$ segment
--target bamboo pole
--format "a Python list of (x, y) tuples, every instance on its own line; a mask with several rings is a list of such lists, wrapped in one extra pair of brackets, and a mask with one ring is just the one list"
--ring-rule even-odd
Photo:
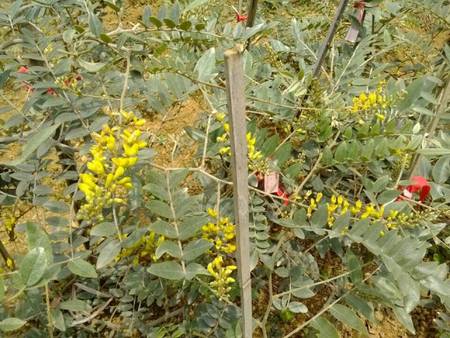
[[(345, 10), (349, 0), (341, 0), (337, 9), (336, 10), (334, 18), (326, 37), (320, 48), (318, 53), (316, 62), (313, 67), (312, 78), (313, 79), (319, 78), (318, 77), (328, 49), (336, 33), (339, 24), (343, 14)], [(306, 92), (300, 100), (301, 105), (308, 99), (309, 95), (309, 91), (311, 86), (312, 80), (308, 84)], [(301, 114), (301, 108), (297, 112), (295, 117), (298, 118)], [(293, 130), (291, 125), (291, 131)]]
[(341, 19), (349, 0), (341, 0), (337, 9), (332, 23), (330, 27), (326, 38), (322, 44), (318, 54), (317, 60), (314, 66), (313, 71), (313, 76), (314, 78), (318, 76), (320, 72), (321, 67), (326, 55), (327, 50), (335, 35), (339, 24)]
[(245, 108), (245, 96), (244, 73), (242, 56), (243, 46), (239, 45), (232, 49), (225, 51), (225, 70), (230, 127), (231, 155), (234, 197), (234, 207), (235, 221), (238, 229), (237, 234), (237, 258), (238, 272), (241, 294), (242, 324), (243, 338), (251, 338), (253, 329), (251, 289), (250, 262), (249, 221), (249, 214), (248, 169), (246, 131)]
[(251, 0), (249, 1), (248, 10), (248, 16), (246, 26), (249, 27), (253, 27), (255, 21), (257, 8), (258, 0)]

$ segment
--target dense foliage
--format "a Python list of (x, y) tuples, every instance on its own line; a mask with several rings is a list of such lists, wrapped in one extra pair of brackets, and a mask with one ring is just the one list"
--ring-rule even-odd
[[(441, 36), (448, 36), (450, 8), (448, 0), (367, 1), (367, 21), (360, 27), (350, 5), (318, 78), (312, 78), (312, 67), (336, 6), (333, 2), (274, 0), (261, 1), (255, 26), (247, 29), (227, 2), (199, 0), (167, 1), (141, 7), (139, 22), (126, 23), (126, 7), (122, 1), (54, 0), (17, 0), (6, 3), (0, 13), (0, 84), (1, 114), (0, 151), (16, 157), (1, 156), (0, 175), (1, 251), (5, 263), (0, 278), (0, 330), (28, 337), (111, 335), (161, 337), (240, 337), (239, 287), (236, 276), (236, 226), (233, 220), (229, 137), (230, 127), (227, 117), (223, 52), (241, 42), (248, 47), (244, 53), (247, 97), (252, 279), (255, 335), (266, 337), (337, 337), (344, 327), (367, 335), (365, 322), (376, 323), (375, 310), (388, 308), (410, 333), (416, 333), (410, 312), (424, 304), (439, 310), (435, 331), (444, 338), (450, 335), (449, 223), (450, 181), (449, 89), (450, 47)], [(150, 117), (164, 115), (190, 98), (200, 102), (204, 110), (197, 124), (184, 129), (199, 149), (189, 168), (174, 168), (155, 164), (153, 147), (159, 135), (149, 129)], [(357, 44), (348, 43), (343, 37), (352, 22), (361, 30)], [(275, 173), (279, 184), (273, 192), (264, 188), (264, 180)], [(26, 249), (14, 252), (6, 242), (25, 241)], [(417, 184), (417, 177), (425, 178), (430, 190), (428, 197)]]

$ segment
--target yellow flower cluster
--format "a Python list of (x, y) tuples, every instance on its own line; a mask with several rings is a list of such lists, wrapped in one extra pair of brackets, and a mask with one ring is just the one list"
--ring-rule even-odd
[(208, 209), (208, 213), (216, 222), (210, 222), (202, 226), (203, 238), (213, 243), (215, 248), (218, 252), (222, 252), (226, 254), (231, 254), (236, 251), (236, 246), (234, 243), (235, 235), (235, 225), (231, 223), (228, 217), (222, 217), (219, 219), (216, 211), (212, 209)]
[[(14, 261), (10, 258), (8, 257), (6, 260), (6, 266), (10, 271), (14, 270), (15, 266)], [(0, 265), (0, 274), (6, 273), (5, 272), (5, 271)]]
[[(372, 203), (368, 204), (363, 207), (363, 203), (359, 200), (358, 200), (352, 205), (346, 198), (341, 195), (332, 195), (330, 201), (326, 203), (328, 212), (328, 225), (332, 226), (335, 220), (335, 214), (342, 215), (350, 211), (353, 216), (360, 214), (359, 217), (361, 219), (365, 219), (369, 217), (376, 219), (382, 218), (384, 213), (384, 207), (377, 209)], [(317, 209), (318, 203), (323, 199), (323, 195), (320, 191), (315, 198), (310, 198), (309, 205), (307, 211), (307, 215), (309, 218), (312, 216), (312, 212)], [(307, 195), (311, 195), (311, 192), (307, 192)]]
[(224, 261), (222, 256), (217, 256), (212, 262), (208, 264), (207, 269), (210, 274), (215, 278), (210, 284), (216, 293), (218, 297), (222, 299), (227, 297), (228, 294), (231, 289), (230, 285), (234, 283), (235, 279), (230, 275), (238, 268), (234, 265), (230, 265), (224, 266)]
[(13, 209), (9, 207), (5, 207), (0, 210), (2, 214), (2, 218), (1, 220), (4, 226), (6, 232), (11, 240), (15, 240), (15, 227), (18, 220), (15, 214)]
[(122, 249), (120, 253), (116, 258), (116, 262), (127, 257), (133, 256), (133, 263), (135, 266), (144, 261), (149, 261), (156, 262), (157, 260), (155, 253), (156, 249), (164, 242), (165, 238), (161, 235), (157, 237), (154, 232), (150, 232), (150, 233), (143, 236), (134, 244), (130, 247)]
[[(253, 171), (258, 168), (257, 162), (263, 159), (263, 154), (256, 149), (256, 138), (251, 132), (247, 132), (246, 136), (248, 151), (249, 166)], [(227, 122), (223, 124), (224, 132), (222, 135), (217, 137), (216, 141), (220, 143), (224, 143), (228, 144), (230, 136), (230, 126)], [(231, 150), (230, 146), (224, 146), (219, 149), (219, 155), (231, 155)], [(217, 114), (216, 119), (221, 122), (222, 122), (225, 116)]]
[[(394, 229), (399, 226), (404, 224), (411, 218), (406, 214), (392, 209), (387, 217), (384, 216), (385, 212), (385, 206), (376, 207), (373, 203), (363, 204), (362, 200), (358, 200), (352, 205), (346, 198), (341, 195), (332, 195), (329, 202), (326, 203), (328, 212), (328, 218), (327, 222), (330, 227), (334, 224), (336, 214), (337, 215), (343, 215), (348, 212), (353, 216), (360, 219), (382, 220), (385, 221), (386, 227), (389, 229)], [(307, 216), (309, 219), (317, 208), (319, 203), (322, 200), (323, 196), (322, 192), (317, 193), (315, 198), (311, 198), (312, 191), (307, 191), (305, 199), (309, 198), (309, 205), (307, 209)]]
[(235, 225), (231, 223), (227, 217), (223, 217), (219, 218), (218, 212), (210, 208), (208, 211), (209, 216), (214, 219), (214, 222), (209, 222), (202, 227), (203, 237), (215, 245), (216, 256), (212, 262), (208, 264), (208, 271), (214, 279), (210, 284), (219, 298), (226, 298), (227, 295), (231, 288), (230, 285), (235, 282), (234, 278), (230, 277), (231, 273), (236, 269), (236, 265), (230, 265), (224, 266), (224, 256), (234, 253), (236, 250), (236, 246), (234, 242), (236, 235)]
[(385, 115), (381, 113), (384, 110), (390, 106), (390, 100), (383, 93), (383, 89), (384, 81), (381, 81), (376, 90), (372, 92), (363, 92), (358, 96), (353, 98), (353, 104), (351, 110), (353, 113), (359, 112), (363, 112), (374, 111), (377, 118), (381, 121), (385, 120)]
[(80, 175), (79, 189), (85, 194), (86, 202), (81, 207), (78, 214), (79, 218), (93, 223), (98, 220), (103, 220), (102, 212), (104, 208), (110, 207), (114, 204), (124, 204), (129, 191), (132, 187), (131, 177), (127, 175), (127, 171), (137, 163), (138, 159), (137, 155), (139, 150), (146, 147), (147, 143), (141, 139), (143, 134), (138, 128), (142, 126), (145, 121), (136, 117), (132, 112), (121, 112), (121, 121), (115, 126), (110, 128), (107, 124), (99, 134), (95, 133), (92, 136), (95, 143), (90, 150), (92, 158), (87, 164), (88, 172)]
[(386, 225), (388, 229), (395, 229), (403, 225), (407, 225), (411, 219), (412, 218), (408, 215), (397, 210), (391, 210), (387, 218), (387, 222)]

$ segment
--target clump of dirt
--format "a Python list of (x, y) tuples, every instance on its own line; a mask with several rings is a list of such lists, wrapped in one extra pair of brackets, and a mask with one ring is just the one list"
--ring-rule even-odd
[(416, 329), (416, 337), (438, 337), (438, 331), (432, 324), (437, 317), (438, 312), (439, 308), (434, 305), (433, 307), (429, 307), (421, 306), (416, 308), (412, 313), (413, 322)]
[[(121, 16), (122, 21), (121, 22), (122, 28), (130, 28), (141, 20), (143, 9), (145, 5), (149, 5), (153, 10), (158, 7), (158, 1), (153, 1), (153, 3), (146, 1), (127, 0), (124, 3)], [(106, 7), (103, 14), (102, 18), (102, 22), (106, 30), (109, 31), (116, 29), (119, 21), (119, 13), (116, 13), (111, 7)]]
[(186, 101), (177, 105), (167, 112), (164, 116), (158, 115), (146, 120), (145, 128), (151, 133), (151, 147), (156, 151), (156, 155), (154, 159), (154, 163), (166, 168), (173, 167), (187, 167), (192, 166), (192, 161), (197, 150), (195, 142), (189, 138), (184, 130), (184, 127), (193, 126), (199, 118), (201, 112), (204, 110), (199, 102), (191, 98)]
[(369, 337), (374, 338), (407, 338), (408, 336), (406, 329), (395, 319), (393, 314), (383, 310), (376, 310), (375, 313), (375, 318), (378, 322), (377, 324), (373, 324), (369, 323), (366, 325), (368, 329)]

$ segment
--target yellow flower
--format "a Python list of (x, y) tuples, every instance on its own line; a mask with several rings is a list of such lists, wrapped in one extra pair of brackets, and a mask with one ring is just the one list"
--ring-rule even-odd
[(10, 258), (8, 257), (6, 260), (6, 265), (9, 269), (13, 269), (14, 267), (14, 261)]
[(137, 154), (139, 150), (139, 145), (136, 143), (135, 143), (131, 146), (130, 146), (125, 143), (123, 145), (125, 155), (131, 157), (137, 155)]
[(226, 134), (221, 135), (223, 136), (218, 136), (216, 140), (218, 142), (222, 143), (226, 141), (228, 137), (228, 135)]
[(111, 160), (113, 163), (114, 164), (119, 167), (128, 167), (128, 158), (124, 158), (120, 157), (119, 158), (115, 157), (116, 158), (112, 158)]
[(113, 151), (115, 147), (115, 138), (112, 136), (110, 136), (107, 140), (107, 148), (111, 151)]
[(145, 120), (144, 119), (140, 119), (136, 118), (133, 121), (134, 125), (139, 127), (144, 125), (145, 124)]
[[(222, 217), (214, 223), (210, 222), (202, 226), (202, 231), (203, 235), (202, 237), (213, 243), (216, 250), (222, 252), (229, 254), (233, 253), (236, 250), (236, 246), (232, 243), (236, 235), (236, 229), (235, 225), (231, 223), (228, 217)], [(208, 214), (217, 220), (218, 212), (212, 209), (208, 209)]]
[(377, 114), (379, 113), (375, 114), (378, 120), (382, 122), (383, 121), (385, 120), (385, 115), (381, 114)]
[(225, 114), (223, 113), (217, 113), (215, 116), (216, 120), (219, 122), (223, 122), (225, 118)]
[(127, 165), (128, 167), (133, 166), (137, 163), (138, 159), (137, 157), (131, 157), (129, 158), (128, 159), (128, 165)]
[(221, 149), (220, 147), (219, 153), (222, 155), (229, 154), (231, 151), (230, 147), (222, 147)]
[(217, 218), (218, 214), (217, 215), (217, 211), (213, 210), (215, 209), (209, 208), (208, 207), (207, 212), (209, 215), (210, 216), (213, 218)]
[(88, 163), (87, 165), (88, 169), (98, 175), (103, 175), (105, 172), (105, 170), (102, 162), (98, 160), (93, 160), (93, 161)]
[(83, 173), (81, 174), (80, 175), (81, 181), (88, 186), (93, 189), (96, 187), (96, 179), (92, 174), (88, 173)]
[(323, 196), (323, 195), (320, 191), (316, 196), (316, 201), (318, 204), (321, 200)]
[(375, 105), (377, 102), (377, 93), (373, 92), (369, 93), (368, 99), (371, 105)]
[(125, 171), (124, 167), (117, 167), (117, 168), (114, 174), (114, 180), (116, 180), (122, 176), (124, 175)]
[(87, 185), (89, 184), (84, 183), (80, 183), (78, 186), (80, 191), (82, 191), (86, 196), (91, 195), (93, 194), (93, 190), (92, 190), (91, 186)]
[(228, 294), (231, 289), (230, 284), (234, 283), (235, 279), (229, 276), (238, 268), (234, 265), (223, 266), (224, 261), (222, 256), (217, 256), (212, 262), (207, 265), (207, 270), (214, 279), (210, 284), (211, 287), (214, 291), (218, 297), (222, 299), (227, 298)]
[[(85, 194), (86, 202), (81, 206), (78, 214), (78, 218), (86, 220), (92, 223), (103, 220), (103, 209), (111, 206), (112, 203), (123, 204), (127, 204), (127, 199), (128, 191), (133, 188), (131, 177), (124, 176), (127, 169), (135, 165), (138, 161), (137, 154), (139, 150), (147, 146), (147, 142), (141, 139), (142, 133), (137, 127), (142, 126), (145, 121), (136, 117), (133, 112), (128, 112), (122, 111), (118, 113), (124, 118), (118, 125), (112, 127), (105, 125), (100, 133), (92, 133), (94, 144), (89, 151), (92, 155), (92, 160), (88, 161), (87, 166), (89, 172), (80, 175), (80, 180), (79, 189)], [(115, 114), (109, 114), (111, 117)]]

